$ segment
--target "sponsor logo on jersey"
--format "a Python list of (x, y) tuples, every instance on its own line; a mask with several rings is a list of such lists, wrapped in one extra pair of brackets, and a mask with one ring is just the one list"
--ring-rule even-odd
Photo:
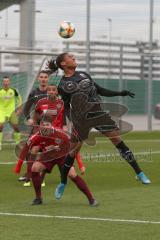
[(51, 110), (53, 109), (43, 109), (43, 114), (55, 115), (55, 117), (58, 113), (57, 109)]
[(55, 142), (56, 144), (60, 144), (62, 141), (63, 140), (59, 138), (55, 138)]
[(52, 115), (57, 115), (58, 113), (57, 109), (52, 109), (54, 110), (49, 109), (45, 111), (47, 112), (45, 113)]

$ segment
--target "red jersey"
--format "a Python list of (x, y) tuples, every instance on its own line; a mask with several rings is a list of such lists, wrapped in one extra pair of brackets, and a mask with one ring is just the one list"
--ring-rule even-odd
[(54, 127), (52, 133), (48, 136), (42, 136), (39, 130), (36, 134), (33, 134), (28, 140), (24, 146), (20, 154), (19, 159), (20, 159), (24, 161), (28, 153), (31, 153), (31, 149), (35, 146), (37, 146), (39, 150), (37, 151), (42, 154), (40, 154), (40, 159), (43, 161), (50, 161), (59, 158), (68, 154), (70, 147), (70, 139), (68, 134), (66, 133), (65, 133), (59, 129), (54, 129)]
[(63, 126), (63, 120), (64, 108), (64, 104), (62, 100), (58, 98), (53, 102), (48, 98), (43, 98), (38, 101), (35, 107), (35, 112), (42, 116), (46, 114), (47, 114), (51, 116), (53, 120), (52, 124), (54, 128), (55, 127), (62, 128)]

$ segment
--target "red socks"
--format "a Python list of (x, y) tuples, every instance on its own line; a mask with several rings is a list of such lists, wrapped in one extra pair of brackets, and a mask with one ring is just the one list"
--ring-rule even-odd
[(90, 203), (94, 198), (87, 185), (83, 179), (79, 176), (77, 175), (76, 177), (72, 179), (71, 177), (71, 179), (81, 191), (85, 194), (89, 201)]
[(40, 173), (38, 172), (32, 172), (32, 180), (36, 195), (36, 197), (37, 199), (41, 199), (41, 180)]

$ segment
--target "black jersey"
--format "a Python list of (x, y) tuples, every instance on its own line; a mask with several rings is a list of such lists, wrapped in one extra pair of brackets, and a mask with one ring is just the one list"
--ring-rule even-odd
[(100, 102), (101, 100), (100, 96), (104, 96), (108, 97), (119, 96), (121, 95), (121, 92), (113, 91), (103, 88), (94, 82), (90, 76), (90, 75), (84, 72), (80, 71), (76, 71), (73, 76), (69, 77), (67, 77), (63, 76), (60, 82), (58, 87), (58, 91), (62, 98), (64, 102), (66, 108), (69, 109), (72, 96), (74, 96), (75, 93), (81, 93), (87, 95), (88, 99), (88, 102)]
[(101, 87), (93, 81), (89, 74), (80, 71), (76, 71), (73, 76), (69, 77), (63, 76), (60, 82), (58, 87), (58, 91), (62, 98), (64, 102), (65, 108), (65, 112), (67, 116), (72, 122), (75, 129), (81, 139), (86, 139), (91, 128), (94, 127), (98, 130), (102, 132), (108, 130), (117, 129), (116, 123), (112, 120), (110, 116), (104, 111), (101, 105), (101, 100), (100, 96), (112, 97), (115, 96), (120, 96), (123, 92), (112, 91)]
[(39, 88), (35, 88), (37, 89), (32, 90), (28, 97), (28, 98), (24, 106), (24, 114), (27, 119), (30, 118), (30, 113), (33, 106), (34, 105), (41, 99), (47, 96), (47, 90), (43, 91), (42, 92)]

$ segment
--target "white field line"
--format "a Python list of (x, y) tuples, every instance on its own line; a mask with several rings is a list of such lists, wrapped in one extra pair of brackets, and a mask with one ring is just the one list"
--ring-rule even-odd
[(2, 142), (2, 146), (16, 146), (16, 143), (12, 142)]
[[(127, 142), (139, 143), (143, 143), (152, 142), (150, 143), (154, 142), (157, 143), (155, 142), (160, 142), (160, 139), (138, 139), (140, 140), (136, 139), (138, 140), (125, 139), (124, 141)], [(99, 143), (104, 143), (109, 141), (109, 140), (107, 137), (106, 140), (104, 140), (96, 138), (96, 142)]]
[(0, 162), (0, 165), (9, 165), (16, 164), (16, 162)]
[(60, 216), (48, 215), (32, 214), (20, 213), (16, 213), (0, 212), (0, 215), (3, 216), (13, 216), (24, 217), (47, 218), (61, 219), (76, 220), (81, 220), (96, 221), (113, 222), (131, 223), (134, 224), (160, 224), (160, 221), (145, 220), (131, 219), (123, 219), (105, 218), (88, 217), (72, 216)]
[[(123, 140), (126, 142), (140, 143), (151, 142), (151, 143), (154, 142), (160, 142), (160, 139), (138, 139), (134, 140), (130, 139), (126, 140), (128, 139)], [(100, 140), (97, 136), (96, 141), (97, 143), (101, 143), (110, 142), (110, 141), (109, 139), (104, 137), (103, 140), (101, 136)], [(1, 144), (3, 145), (1, 146), (13, 146), (17, 145), (13, 142), (6, 142)]]
[[(84, 158), (84, 160), (87, 159), (85, 160), (90, 159), (103, 158), (116, 156), (120, 156), (120, 154), (118, 153), (102, 154), (90, 154), (86, 153), (88, 154), (82, 154), (82, 158)], [(140, 152), (134, 153), (135, 157), (137, 155), (142, 157), (142, 155), (149, 155), (156, 154), (160, 154), (160, 151), (149, 151), (147, 152)], [(14, 161), (12, 162), (0, 162), (0, 165), (10, 165), (15, 164), (18, 162)]]

